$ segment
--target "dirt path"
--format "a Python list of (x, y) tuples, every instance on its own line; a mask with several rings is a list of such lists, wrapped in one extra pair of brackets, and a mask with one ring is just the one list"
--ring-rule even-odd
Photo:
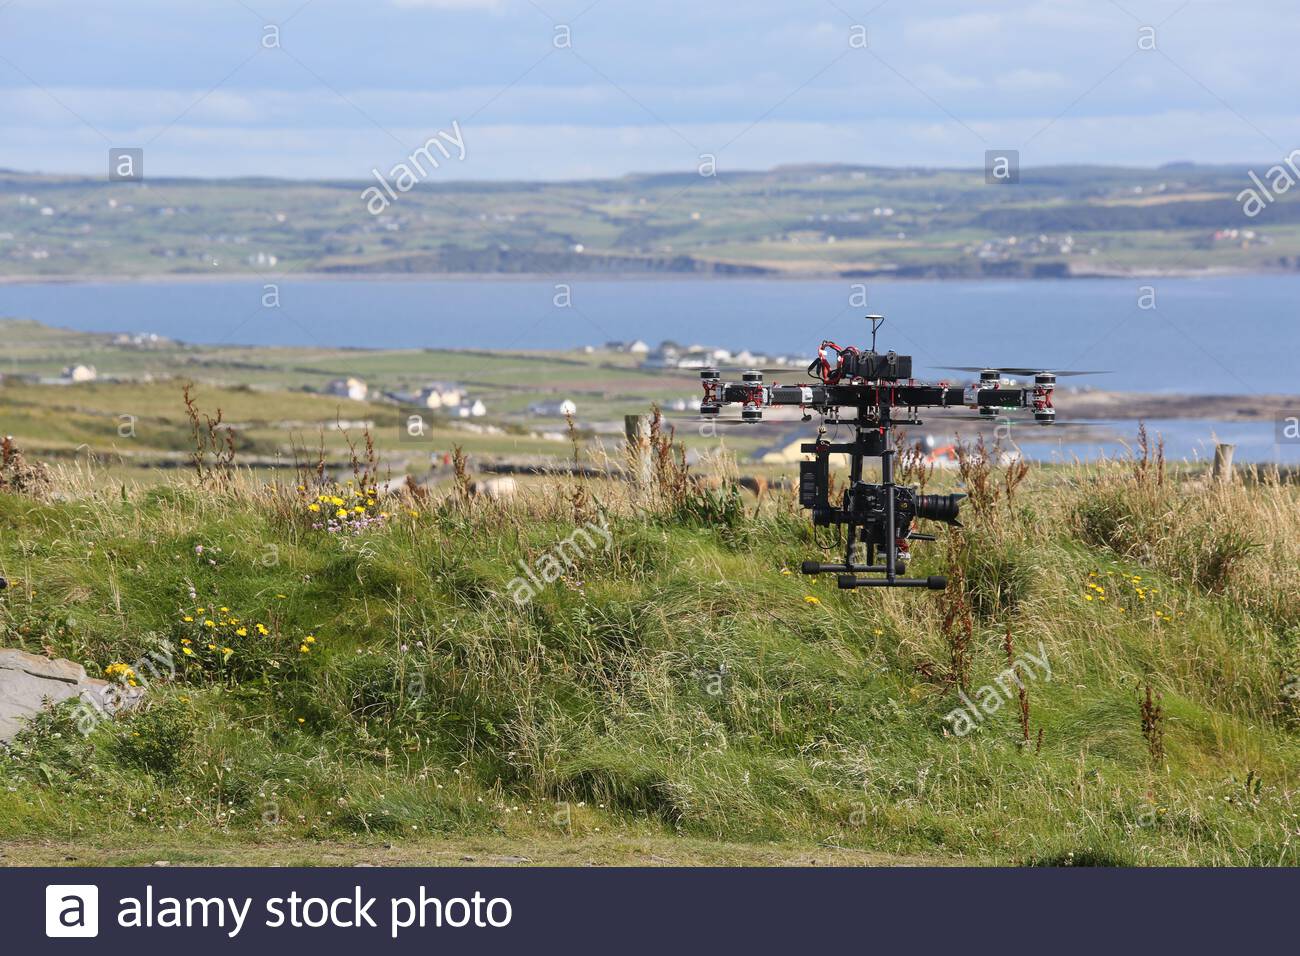
[(240, 842), (236, 837), (225, 843), (198, 844), (181, 838), (163, 840), (142, 849), (136, 840), (114, 845), (97, 836), (92, 845), (58, 841), (0, 841), (0, 865), (11, 866), (489, 866), (910, 866), (978, 864), (979, 860), (778, 844), (733, 844), (686, 838), (611, 835), (569, 839), (451, 838), (397, 843), (325, 841)]

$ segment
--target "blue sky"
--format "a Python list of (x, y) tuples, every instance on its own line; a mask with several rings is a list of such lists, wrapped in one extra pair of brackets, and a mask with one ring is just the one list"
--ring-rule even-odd
[[(449, 178), (575, 178), (697, 168), (699, 153), (716, 153), (719, 171), (802, 162), (851, 162), (886, 165), (980, 166), (985, 149), (1019, 147), (1025, 166), (1074, 162), (1151, 165), (1172, 161), (1272, 163), (1300, 144), (1300, 113), (1290, 84), (1300, 21), (1281, 0), (989, 0), (981, 3), (938, 0), (749, 0), (745, 4), (672, 0), (23, 0), (0, 0), (0, 168), (99, 174), (106, 166), (107, 146), (146, 146), (146, 175), (364, 178), (374, 168), (387, 169), (455, 118), (464, 132), (467, 157), (437, 172)], [(268, 23), (279, 25), (279, 49), (262, 46)], [(1138, 48), (1142, 27), (1153, 27), (1155, 50)], [(571, 47), (556, 48), (557, 25), (569, 28)], [(866, 29), (867, 50), (850, 45), (858, 26)]]

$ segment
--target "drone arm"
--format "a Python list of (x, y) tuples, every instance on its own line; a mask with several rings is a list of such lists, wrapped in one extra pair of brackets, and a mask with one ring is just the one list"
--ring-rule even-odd
[(1034, 389), (1020, 388), (965, 388), (941, 385), (874, 383), (851, 385), (759, 385), (726, 382), (719, 385), (717, 394), (721, 404), (755, 403), (764, 406), (802, 406), (820, 408), (831, 406), (853, 406), (861, 404), (865, 394), (874, 403), (906, 408), (945, 407), (986, 407), (1011, 409), (1028, 407), (1032, 404)]

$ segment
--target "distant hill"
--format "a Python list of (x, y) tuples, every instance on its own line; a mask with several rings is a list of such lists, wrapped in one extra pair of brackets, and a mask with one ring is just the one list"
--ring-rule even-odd
[(1079, 165), (1025, 169), (1015, 185), (988, 185), (983, 169), (935, 169), (826, 165), (786, 166), (767, 171), (631, 174), (617, 179), (564, 182), (420, 182), (402, 193), (398, 179), (308, 182), (255, 178), (224, 180), (148, 179), (141, 184), (0, 170), (0, 277), (70, 277), (100, 275), (270, 274), (316, 272), (475, 274), (691, 273), (704, 275), (973, 277), (1106, 275), (1211, 270), (1290, 271), (1300, 266), (1300, 205), (1283, 195), (1247, 216), (1242, 197), (1255, 186), (1247, 168), (1178, 163), (1155, 169)]

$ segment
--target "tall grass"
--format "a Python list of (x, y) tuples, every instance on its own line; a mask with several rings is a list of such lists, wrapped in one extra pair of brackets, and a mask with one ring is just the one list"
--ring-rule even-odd
[[(249, 837), (499, 831), (570, 838), (595, 829), (648, 828), (728, 839), (810, 842), (1020, 862), (1297, 863), (1294, 808), (1300, 753), (1295, 726), (1300, 494), (1272, 475), (1223, 486), (1142, 460), (1009, 471), (990, 456), (968, 458), (960, 475), (926, 474), (930, 485), (978, 491), (962, 530), (917, 548), (916, 573), (950, 573), (949, 594), (847, 592), (797, 573), (799, 562), (834, 542), (815, 538), (788, 490), (742, 495), (732, 464), (695, 474), (663, 431), (652, 433), (649, 482), (546, 478), (511, 500), (477, 499), (466, 490), (385, 501), (389, 522), (358, 537), (312, 531), (296, 488), (261, 484), (237, 472), (219, 486), (180, 479), (148, 491), (101, 487), (88, 471), (54, 470), (55, 499), (0, 493), (0, 572), (13, 583), (0, 605), (0, 644), (82, 660), (93, 674), (178, 638), (181, 617), (198, 605), (270, 625), (265, 659), (248, 671), (154, 681), (144, 712), (103, 724), (84, 741), (62, 714), (44, 718), (1, 758), (0, 835), (215, 831)], [(1042, 649), (1053, 671), (960, 738), (944, 716), (1018, 657)], [(528, 603), (516, 604), (509, 583), (589, 519), (608, 523), (611, 545), (584, 549)], [(305, 633), (319, 638), (309, 654), (296, 651)]]

